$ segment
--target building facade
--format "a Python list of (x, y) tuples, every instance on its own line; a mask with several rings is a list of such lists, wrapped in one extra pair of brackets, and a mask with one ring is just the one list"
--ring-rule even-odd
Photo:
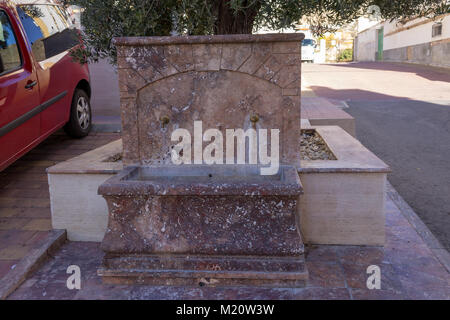
[(380, 61), (403, 62), (413, 63), (446, 67), (450, 67), (450, 13), (433, 20), (423, 18), (411, 20), (405, 24), (401, 24), (395, 21), (391, 22), (387, 21), (378, 23), (366, 29), (359, 32), (355, 42), (355, 50), (354, 55), (356, 61)]

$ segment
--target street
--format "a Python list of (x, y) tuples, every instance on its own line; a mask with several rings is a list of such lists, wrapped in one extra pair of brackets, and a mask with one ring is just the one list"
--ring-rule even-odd
[(302, 71), (305, 84), (318, 96), (333, 100), (345, 101), (348, 108), (344, 110), (355, 117), (357, 137), (362, 143), (390, 166), (392, 171), (388, 178), (391, 183), (448, 250), (450, 245), (450, 74), (448, 70), (412, 65), (373, 62), (369, 63), (332, 64), (325, 65), (304, 64)]

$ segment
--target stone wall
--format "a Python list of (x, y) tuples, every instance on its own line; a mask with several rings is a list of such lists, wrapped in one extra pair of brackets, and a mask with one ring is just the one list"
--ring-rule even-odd
[(450, 38), (445, 41), (432, 42), (416, 45), (386, 50), (383, 53), (385, 61), (414, 63), (437, 66), (444, 67), (450, 67)]
[[(300, 133), (301, 56), (300, 51), (303, 34), (270, 34), (263, 35), (190, 36), (170, 37), (121, 38), (114, 39), (118, 52), (118, 64), (122, 119), (124, 152), (124, 164), (171, 164), (170, 152), (174, 144), (171, 140), (171, 133), (178, 128), (186, 129), (193, 133), (194, 121), (203, 121), (203, 130), (212, 129), (220, 129), (225, 136), (225, 129), (280, 129), (280, 163), (298, 164), (300, 157), (299, 139)], [(257, 124), (251, 121), (255, 115), (258, 119)]]

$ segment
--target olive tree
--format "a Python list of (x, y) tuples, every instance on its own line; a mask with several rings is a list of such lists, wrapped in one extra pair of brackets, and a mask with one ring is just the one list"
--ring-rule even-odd
[(116, 52), (111, 40), (115, 37), (126, 36), (166, 36), (175, 33), (193, 35), (222, 34), (248, 34), (262, 27), (277, 30), (291, 27), (303, 19), (307, 21), (316, 35), (320, 35), (370, 13), (376, 14), (382, 19), (403, 21), (422, 16), (434, 18), (449, 12), (450, 2), (446, 0), (337, 0), (332, 1), (326, 0), (62, 0), (67, 4), (75, 4), (84, 9), (81, 18), (83, 29), (83, 39), (84, 47), (74, 51), (73, 55), (80, 61), (94, 60), (108, 56), (114, 63)]

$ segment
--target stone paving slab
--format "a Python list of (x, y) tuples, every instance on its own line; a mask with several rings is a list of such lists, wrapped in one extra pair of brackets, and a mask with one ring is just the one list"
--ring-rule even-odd
[(33, 253), (35, 249), (48, 240), (51, 228), (51, 217), (49, 195), (49, 188), (47, 178), (46, 168), (91, 150), (120, 138), (120, 134), (110, 133), (94, 133), (83, 139), (71, 139), (60, 130), (12, 165), (0, 173), (0, 282), (18, 267), (23, 259)]
[(28, 276), (38, 269), (41, 264), (49, 258), (53, 253), (57, 251), (67, 238), (65, 230), (54, 230), (46, 232), (46, 234), (40, 237), (40, 241), (35, 245), (26, 247), (26, 255), (16, 262), (12, 268), (0, 279), (0, 300), (4, 299), (13, 292), (26, 280)]
[[(68, 242), (61, 250), (9, 297), (9, 299), (152, 299), (160, 300), (173, 299), (215, 299), (219, 300), (240, 299), (264, 300), (269, 299), (285, 300), (322, 299), (450, 299), (450, 275), (389, 196), (386, 206), (386, 223), (387, 241), (385, 247), (333, 246), (308, 246), (306, 260), (311, 277), (305, 288), (267, 288), (245, 287), (160, 287), (104, 285), (96, 272), (101, 263), (103, 254), (97, 243)], [(378, 265), (381, 269), (381, 290), (369, 290), (366, 285), (367, 277), (366, 270), (369, 265)], [(67, 268), (71, 265), (78, 265), (81, 270), (81, 290), (70, 290), (66, 288)]]
[(302, 97), (301, 102), (302, 107), (301, 112), (301, 119), (308, 119), (312, 126), (339, 126), (355, 138), (356, 135), (356, 126), (355, 119), (349, 114), (342, 110), (346, 105), (344, 101), (340, 101), (319, 97)]

